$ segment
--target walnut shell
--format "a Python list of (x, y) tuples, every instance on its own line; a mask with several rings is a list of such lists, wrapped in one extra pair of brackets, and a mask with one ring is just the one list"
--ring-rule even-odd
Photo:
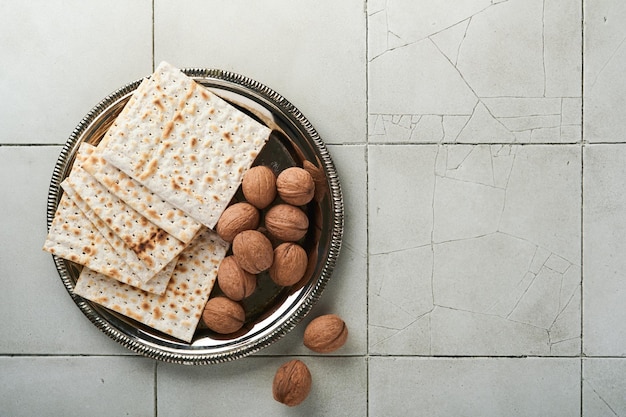
[(272, 169), (266, 166), (256, 166), (249, 169), (244, 175), (242, 181), (242, 191), (246, 200), (257, 208), (259, 209), (263, 209), (270, 205), (277, 195), (276, 181), (276, 177)]
[(287, 204), (277, 204), (269, 209), (265, 216), (265, 226), (268, 232), (279, 240), (286, 241), (297, 241), (306, 235), (309, 225), (309, 220), (305, 213), (300, 208)]
[(274, 399), (279, 402), (291, 407), (302, 403), (307, 397), (311, 390), (312, 380), (311, 374), (307, 366), (300, 360), (295, 359), (281, 365), (275, 374), (272, 389)]
[(312, 176), (315, 186), (314, 199), (317, 201), (321, 201), (328, 189), (328, 185), (326, 177), (322, 169), (321, 169), (316, 166), (311, 162), (307, 160), (303, 160), (303, 168)]
[(242, 306), (238, 303), (225, 297), (215, 297), (208, 300), (203, 311), (202, 318), (205, 325), (210, 329), (221, 334), (227, 334), (235, 332), (242, 328), (245, 321), (245, 312)]
[(235, 301), (239, 301), (250, 296), (255, 291), (257, 284), (256, 276), (242, 269), (237, 262), (233, 255), (223, 258), (223, 260), (220, 264), (217, 275), (217, 281), (220, 288), (227, 297)]
[(252, 274), (257, 274), (270, 268), (273, 261), (273, 250), (272, 245), (268, 238), (257, 230), (247, 230), (240, 233), (233, 239), (232, 250), (234, 257), (241, 268)]
[(255, 229), (259, 226), (260, 216), (259, 211), (252, 205), (246, 202), (240, 202), (231, 205), (224, 210), (217, 223), (215, 230), (222, 239), (228, 242), (232, 242), (235, 236), (242, 231), (247, 230)]
[(277, 285), (284, 286), (289, 286), (297, 283), (303, 277), (308, 265), (308, 257), (306, 251), (298, 244), (291, 242), (286, 242), (281, 244), (274, 249), (274, 254), (273, 263), (269, 270), (270, 277)]
[(299, 206), (304, 205), (312, 200), (315, 192), (315, 184), (313, 178), (309, 172), (302, 168), (296, 167), (291, 167), (282, 171), (278, 176), (276, 182), (277, 191), (282, 200), (289, 204)]
[(305, 346), (315, 352), (322, 353), (327, 353), (335, 351), (344, 345), (348, 336), (348, 330), (346, 324), (339, 316), (332, 314), (320, 316), (311, 321), (305, 329), (303, 342)]

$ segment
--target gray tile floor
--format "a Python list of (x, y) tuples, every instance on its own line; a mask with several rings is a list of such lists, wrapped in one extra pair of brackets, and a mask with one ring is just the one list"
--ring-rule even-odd
[[(187, 416), (193, 415), (454, 416), (626, 416), (626, 215), (623, 180), (626, 176), (626, 3), (616, 0), (386, 0), (227, 2), (191, 0), (38, 1), (16, 2), (0, 0), (0, 151), (1, 211), (0, 291), (0, 415)], [(40, 250), (46, 234), (46, 197), (52, 170), (63, 143), (81, 118), (100, 100), (120, 86), (148, 74), (161, 59), (180, 67), (218, 67), (250, 76), (284, 95), (310, 119), (328, 145), (343, 184), (346, 210), (344, 245), (334, 277), (308, 319), (276, 344), (247, 359), (215, 366), (191, 367), (161, 363), (135, 355), (100, 333), (77, 309), (61, 284), (49, 255)], [(281, 363), (296, 356), (309, 364), (315, 381), (309, 399), (293, 410), (271, 399), (272, 374)], [(317, 315), (332, 312), (343, 316), (351, 330), (348, 344), (333, 355), (312, 355), (301, 343), (304, 324)]]

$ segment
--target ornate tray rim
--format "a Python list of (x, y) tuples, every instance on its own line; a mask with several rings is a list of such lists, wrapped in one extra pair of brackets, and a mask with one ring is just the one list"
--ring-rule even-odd
[[(284, 317), (258, 339), (253, 339), (231, 346), (227, 343), (218, 349), (206, 347), (184, 349), (163, 345), (146, 340), (139, 335), (124, 331), (111, 323), (94, 309), (89, 302), (73, 293), (74, 283), (68, 270), (66, 261), (56, 256), (52, 255), (58, 273), (66, 289), (75, 303), (87, 318), (99, 329), (108, 336), (130, 350), (147, 357), (166, 362), (189, 365), (201, 365), (221, 363), (238, 359), (254, 353), (272, 344), (293, 329), (308, 313), (320, 297), (333, 272), (341, 247), (344, 222), (344, 210), (342, 192), (336, 169), (326, 146), (313, 126), (301, 112), (285, 98), (270, 88), (250, 78), (233, 72), (217, 69), (195, 68), (183, 68), (183, 72), (197, 81), (225, 83), (237, 86), (256, 96), (260, 96), (274, 107), (271, 112), (279, 111), (282, 117), (286, 117), (296, 125), (316, 152), (317, 156), (322, 164), (328, 181), (330, 197), (332, 228), (326, 259), (320, 274), (315, 280), (314, 285), (309, 285), (296, 299), (290, 315)], [(121, 87), (104, 98), (86, 114), (74, 129), (61, 150), (53, 171), (48, 193), (47, 206), (47, 228), (49, 231), (62, 191), (60, 184), (68, 173), (75, 153), (82, 140), (85, 133), (103, 111), (136, 89), (142, 79), (138, 79)], [(117, 323), (123, 327), (124, 323)]]

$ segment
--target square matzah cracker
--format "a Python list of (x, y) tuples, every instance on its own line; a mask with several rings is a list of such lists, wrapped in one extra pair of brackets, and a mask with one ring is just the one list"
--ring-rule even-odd
[(156, 274), (146, 268), (142, 261), (124, 243), (101, 219), (97, 217), (85, 202), (77, 195), (66, 179), (61, 185), (65, 192), (72, 201), (77, 206), (111, 246), (119, 257), (129, 266), (129, 273), (114, 278), (122, 282), (131, 285), (143, 290), (157, 294), (163, 294), (165, 290), (176, 264), (176, 260), (171, 261), (168, 265)]
[(114, 166), (110, 164), (100, 156), (96, 147), (85, 143), (81, 145), (81, 152), (85, 157), (81, 164), (82, 168), (90, 174), (114, 194), (157, 226), (184, 243), (188, 243), (200, 229), (202, 225), (179, 209), (173, 206)]
[(240, 111), (164, 61), (150, 77), (142, 82), (103, 139), (101, 156), (173, 205), (177, 207), (208, 227), (212, 229), (240, 185), (243, 175), (249, 168), (269, 137), (270, 129)]
[(216, 233), (206, 229), (197, 236), (181, 255), (165, 293), (159, 297), (139, 290), (84, 268), (75, 287), (74, 293), (144, 324), (155, 329), (187, 342), (191, 341), (205, 305), (215, 282), (218, 268), (228, 249), (228, 244), (219, 238)]
[(133, 250), (150, 271), (158, 272), (173, 260), (183, 250), (186, 245), (159, 228), (126, 204), (80, 167), (75, 166), (66, 180), (80, 198), (89, 206), (91, 210), (111, 228), (115, 234), (119, 236), (129, 248)]
[(44, 250), (57, 256), (87, 267), (116, 280), (124, 280), (133, 273), (129, 266), (119, 257), (113, 248), (72, 200), (64, 192), (59, 204), (44, 244)]

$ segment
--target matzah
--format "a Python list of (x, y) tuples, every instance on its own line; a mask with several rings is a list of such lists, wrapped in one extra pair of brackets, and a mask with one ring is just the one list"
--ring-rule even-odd
[(203, 87), (177, 69), (163, 61), (150, 77), (142, 82), (102, 140), (102, 156), (108, 161), (173, 205), (177, 207), (208, 227), (213, 228), (240, 185), (243, 175), (250, 167), (269, 137), (270, 129), (253, 119)]
[(90, 174), (110, 191), (135, 210), (157, 226), (184, 243), (188, 243), (200, 229), (202, 225), (179, 209), (173, 206), (119, 169), (110, 164), (99, 155), (96, 147), (88, 144), (81, 144), (81, 151), (86, 157), (81, 163), (83, 169)]
[[(119, 257), (115, 251), (73, 201), (64, 193), (61, 198), (45, 241), (43, 249), (48, 252), (59, 257), (87, 267), (118, 282), (126, 280), (132, 275), (132, 271), (126, 263)], [(145, 287), (154, 292), (155, 288)]]
[(111, 228), (115, 234), (119, 236), (129, 248), (133, 250), (150, 271), (158, 272), (179, 255), (186, 245), (159, 228), (126, 204), (80, 167), (75, 166), (70, 175), (65, 179), (81, 199), (89, 206), (91, 210)]
[(205, 305), (215, 282), (218, 268), (228, 249), (228, 244), (219, 238), (216, 233), (206, 229), (197, 236), (181, 255), (165, 293), (160, 297), (139, 290), (84, 268), (74, 289), (74, 293), (144, 324), (155, 329), (187, 342), (191, 341)]
[(61, 185), (67, 195), (101, 234), (125, 264), (129, 266), (125, 272), (127, 272), (114, 278), (120, 281), (146, 291), (157, 294), (163, 294), (165, 290), (176, 264), (176, 260), (171, 261), (168, 265), (156, 274), (145, 267), (143, 263), (136, 255), (133, 251), (126, 247), (124, 243), (106, 224), (106, 223), (96, 216), (86, 203), (76, 194), (74, 190), (65, 179)]

